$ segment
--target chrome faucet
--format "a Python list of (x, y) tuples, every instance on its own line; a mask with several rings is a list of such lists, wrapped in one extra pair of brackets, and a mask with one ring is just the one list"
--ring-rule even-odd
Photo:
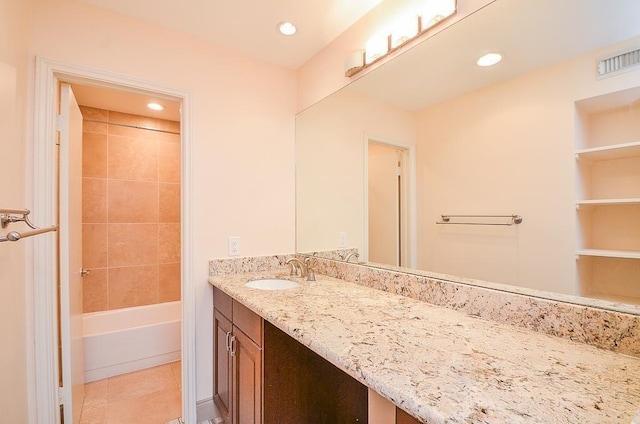
[(344, 260), (345, 262), (349, 262), (349, 260), (353, 257), (355, 257), (357, 259), (359, 258), (359, 254), (356, 252), (351, 252), (346, 256)]
[(307, 257), (304, 261), (294, 257), (287, 260), (286, 263), (291, 265), (291, 276), (297, 276), (306, 277), (307, 281), (315, 281), (315, 274), (313, 270), (315, 264), (311, 262), (311, 258)]
[(299, 259), (294, 257), (287, 260), (286, 263), (291, 265), (291, 271), (290, 275), (293, 276), (297, 276), (299, 275), (303, 277), (306, 277), (308, 272), (307, 267), (304, 262), (303, 262)]

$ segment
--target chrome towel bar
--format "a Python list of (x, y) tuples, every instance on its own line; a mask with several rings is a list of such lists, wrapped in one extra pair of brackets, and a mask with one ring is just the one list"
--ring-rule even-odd
[(17, 222), (23, 222), (32, 229), (24, 232), (10, 231), (4, 236), (0, 237), (0, 242), (13, 241), (17, 241), (21, 239), (48, 232), (57, 231), (57, 226), (53, 226), (44, 228), (40, 228), (31, 223), (28, 216), (31, 212), (27, 209), (0, 209), (0, 227), (4, 229), (8, 227), (9, 224)]
[[(441, 217), (441, 221), (437, 221), (436, 224), (457, 225), (486, 225), (509, 226), (522, 223), (523, 219), (522, 216), (514, 214), (510, 215), (446, 215), (442, 214)], [(503, 222), (480, 221), (477, 219), (486, 220), (495, 219), (500, 219), (505, 218), (509, 221)], [(457, 219), (463, 219), (458, 223)], [(451, 221), (453, 217), (454, 221)]]

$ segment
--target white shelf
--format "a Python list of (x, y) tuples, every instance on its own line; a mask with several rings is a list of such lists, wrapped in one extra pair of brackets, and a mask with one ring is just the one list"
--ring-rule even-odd
[(640, 198), (623, 198), (619, 199), (604, 199), (584, 200), (580, 200), (576, 202), (576, 207), (579, 209), (583, 207), (607, 206), (628, 205), (640, 205)]
[(607, 146), (591, 148), (579, 150), (575, 152), (577, 158), (581, 160), (592, 161), (598, 161), (618, 159), (636, 156), (640, 156), (640, 141), (635, 142), (611, 145)]
[(579, 256), (586, 256), (607, 257), (612, 258), (635, 259), (640, 259), (640, 252), (634, 251), (603, 250), (595, 249), (582, 249), (575, 252)]

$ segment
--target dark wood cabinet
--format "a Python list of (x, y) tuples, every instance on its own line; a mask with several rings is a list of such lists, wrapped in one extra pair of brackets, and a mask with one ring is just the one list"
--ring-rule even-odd
[[(371, 418), (373, 423), (381, 423), (378, 418), (370, 416), (367, 387), (333, 365), (220, 290), (214, 287), (213, 335), (214, 345), (214, 373), (213, 386), (214, 402), (226, 424), (270, 424), (293, 423), (318, 424), (350, 423), (367, 424)], [(417, 420), (391, 403), (381, 398), (391, 409), (386, 423), (393, 421), (397, 424), (418, 424)]]
[(218, 310), (214, 308), (214, 391), (214, 401), (220, 413), (227, 423), (231, 423), (232, 397), (232, 378), (233, 374), (231, 357), (228, 348), (232, 331), (232, 326), (231, 321), (227, 318)]
[(234, 392), (234, 424), (262, 423), (262, 349), (255, 343), (243, 332), (234, 326), (233, 334), (235, 338), (233, 368)]
[(366, 424), (368, 420), (368, 411), (367, 388), (362, 384), (320, 356), (268, 322), (264, 322), (264, 424), (300, 423), (309, 424), (330, 424), (341, 423)]
[(263, 322), (262, 318), (218, 289), (214, 287), (214, 401), (226, 424), (262, 424), (262, 328)]

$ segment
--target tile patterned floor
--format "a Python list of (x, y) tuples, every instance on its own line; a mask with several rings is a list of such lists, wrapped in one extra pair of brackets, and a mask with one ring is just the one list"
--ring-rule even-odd
[(163, 424), (181, 416), (181, 362), (172, 363), (85, 384), (85, 398), (81, 415), (80, 424)]

